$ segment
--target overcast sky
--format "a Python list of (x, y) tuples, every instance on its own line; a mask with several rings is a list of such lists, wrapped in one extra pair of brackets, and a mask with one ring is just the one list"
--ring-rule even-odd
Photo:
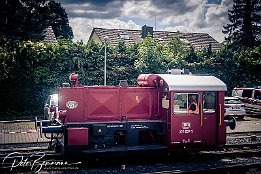
[(57, 0), (55, 1), (60, 2), (65, 9), (69, 17), (69, 21), (74, 33), (74, 40), (87, 42), (93, 28), (92, 27), (130, 29), (140, 29), (144, 24), (154, 27), (154, 30), (161, 31), (165, 30), (169, 31), (192, 32), (199, 32), (208, 33), (218, 41), (220, 42), (224, 41), (224, 35), (222, 32), (223, 26), (228, 23), (228, 9), (232, 9), (233, 0), (143, 0), (68, 0)]

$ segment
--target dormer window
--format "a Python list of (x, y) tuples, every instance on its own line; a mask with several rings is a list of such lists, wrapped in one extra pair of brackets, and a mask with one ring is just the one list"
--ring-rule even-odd
[(181, 41), (186, 43), (190, 43), (187, 39), (183, 38), (180, 38)]
[(128, 39), (129, 39), (129, 38), (128, 34), (120, 34), (120, 38), (125, 40)]

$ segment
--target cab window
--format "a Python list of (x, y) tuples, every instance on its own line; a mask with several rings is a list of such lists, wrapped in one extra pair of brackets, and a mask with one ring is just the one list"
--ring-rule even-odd
[(195, 93), (175, 93), (174, 95), (173, 110), (174, 114), (179, 113), (188, 114), (195, 113), (193, 114), (198, 114), (199, 110), (199, 94)]
[(210, 113), (215, 113), (216, 107), (216, 93), (214, 92), (205, 92), (203, 96), (203, 112), (207, 114)]

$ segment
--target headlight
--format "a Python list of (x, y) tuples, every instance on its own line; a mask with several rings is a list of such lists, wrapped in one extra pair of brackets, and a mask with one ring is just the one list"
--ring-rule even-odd
[(50, 104), (53, 105), (58, 106), (58, 94), (53, 94), (52, 96), (51, 94)]

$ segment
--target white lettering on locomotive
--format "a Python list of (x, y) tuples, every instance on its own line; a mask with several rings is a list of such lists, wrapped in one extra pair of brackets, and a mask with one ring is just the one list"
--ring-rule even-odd
[(148, 129), (150, 127), (143, 125), (131, 125), (131, 129)]
[(107, 128), (122, 128), (124, 126), (122, 125), (115, 125), (111, 124), (113, 125), (107, 125)]
[(190, 143), (190, 139), (185, 140), (187, 139), (183, 139), (184, 140), (181, 142), (185, 143)]
[(193, 131), (194, 130), (179, 130), (179, 133), (182, 134), (187, 134), (191, 133), (192, 135)]

